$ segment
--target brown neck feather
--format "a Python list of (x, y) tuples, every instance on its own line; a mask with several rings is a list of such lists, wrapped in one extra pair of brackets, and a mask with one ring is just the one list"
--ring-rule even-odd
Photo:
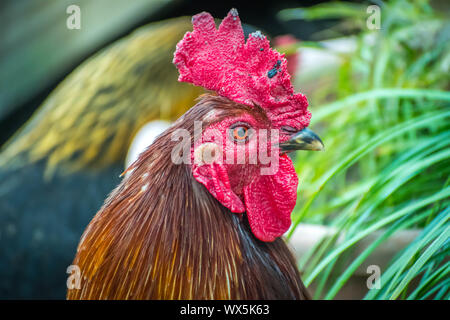
[(68, 299), (306, 299), (308, 295), (301, 281), (293, 256), (281, 238), (269, 243), (259, 241), (252, 235), (245, 215), (234, 214), (224, 207), (201, 185), (192, 177), (189, 165), (171, 163), (171, 152), (177, 141), (171, 141), (171, 133), (178, 128), (184, 128), (192, 132), (193, 119), (202, 119), (213, 106), (203, 101), (189, 111), (147, 149), (131, 167), (132, 171), (111, 194), (89, 225), (80, 242), (73, 265), (79, 265), (82, 277), (80, 289), (68, 290)]

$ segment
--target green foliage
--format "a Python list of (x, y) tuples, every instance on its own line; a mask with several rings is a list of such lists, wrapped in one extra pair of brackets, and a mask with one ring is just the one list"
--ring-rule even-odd
[[(450, 23), (432, 8), (427, 1), (399, 1), (381, 2), (381, 30), (368, 30), (365, 23), (367, 5), (359, 5), (342, 2), (334, 2), (309, 8), (285, 10), (278, 15), (282, 19), (305, 19), (338, 18), (353, 30), (359, 29), (355, 36), (357, 47), (355, 52), (340, 55), (342, 62), (338, 68), (335, 81), (315, 87), (309, 98), (313, 115), (311, 126), (321, 136), (326, 148), (322, 153), (298, 153), (295, 165), (300, 177), (299, 201), (293, 215), (293, 226), (290, 237), (300, 222), (318, 223), (330, 226), (334, 232), (323, 239), (301, 259), (300, 265), (306, 285), (316, 283), (315, 298), (333, 299), (354, 273), (378, 247), (393, 235), (405, 229), (420, 229), (419, 236), (397, 254), (382, 273), (380, 290), (369, 289), (365, 299), (450, 299), (450, 221), (450, 179), (450, 96), (449, 90), (450, 58)], [(350, 254), (361, 241), (375, 233), (379, 236), (354, 257)], [(339, 22), (331, 34), (343, 32)]]

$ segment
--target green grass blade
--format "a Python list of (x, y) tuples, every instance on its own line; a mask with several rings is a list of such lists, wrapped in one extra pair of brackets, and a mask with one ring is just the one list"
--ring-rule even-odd
[(349, 248), (357, 242), (371, 233), (400, 218), (406, 215), (411, 212), (428, 205), (441, 199), (446, 198), (450, 196), (450, 188), (447, 188), (433, 195), (421, 200), (411, 204), (404, 208), (378, 221), (369, 227), (361, 231), (357, 234), (344, 242), (324, 259), (323, 259), (310, 275), (305, 279), (304, 284), (309, 285), (320, 272), (334, 259), (340, 254)]
[(322, 190), (329, 180), (339, 172), (348, 167), (363, 156), (370, 152), (380, 145), (399, 136), (408, 131), (423, 127), (428, 125), (431, 123), (441, 120), (446, 117), (450, 116), (450, 111), (440, 111), (438, 112), (433, 112), (420, 117), (414, 118), (384, 131), (380, 133), (360, 147), (331, 169), (325, 173), (325, 174), (322, 178), (318, 188), (308, 200), (308, 201), (297, 216), (293, 224), (293, 226), (287, 237), (291, 237), (297, 225), (303, 218), (309, 209), (313, 201)]
[(445, 101), (446, 102), (450, 102), (450, 92), (446, 91), (423, 89), (410, 89), (388, 88), (376, 89), (365, 92), (356, 93), (343, 99), (329, 104), (316, 107), (311, 120), (311, 125), (312, 125), (335, 113), (351, 106), (354, 106), (361, 102), (368, 101), (374, 99), (400, 98), (415, 99), (425, 99)]
[(400, 294), (406, 286), (413, 278), (417, 276), (417, 272), (425, 263), (436, 251), (440, 249), (441, 245), (449, 239), (450, 235), (450, 226), (447, 226), (444, 232), (431, 244), (414, 264), (409, 270), (406, 275), (406, 276), (400, 283), (390, 297), (390, 299), (396, 299)]

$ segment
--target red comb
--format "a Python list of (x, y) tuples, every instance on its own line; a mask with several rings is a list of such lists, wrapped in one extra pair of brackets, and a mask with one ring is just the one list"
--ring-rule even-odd
[(193, 32), (187, 32), (182, 40), (178, 43), (173, 61), (180, 73), (179, 81), (189, 82), (213, 91), (238, 103), (251, 106), (256, 104), (264, 108), (272, 120), (272, 124), (276, 127), (277, 123), (293, 127), (299, 130), (309, 125), (310, 113), (307, 109), (308, 104), (305, 96), (300, 93), (295, 94), (287, 68), (287, 61), (284, 56), (271, 48), (268, 39), (258, 31), (250, 34), (246, 43), (240, 20), (236, 9), (231, 9), (217, 30), (212, 16), (205, 11), (192, 17)]

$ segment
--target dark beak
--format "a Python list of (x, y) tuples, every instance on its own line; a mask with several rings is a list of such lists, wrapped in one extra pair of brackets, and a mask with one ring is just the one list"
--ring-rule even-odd
[(280, 148), (282, 152), (288, 152), (298, 150), (303, 150), (320, 151), (324, 149), (323, 143), (319, 137), (314, 132), (307, 128), (304, 129), (292, 135), (290, 139), (280, 144)]

